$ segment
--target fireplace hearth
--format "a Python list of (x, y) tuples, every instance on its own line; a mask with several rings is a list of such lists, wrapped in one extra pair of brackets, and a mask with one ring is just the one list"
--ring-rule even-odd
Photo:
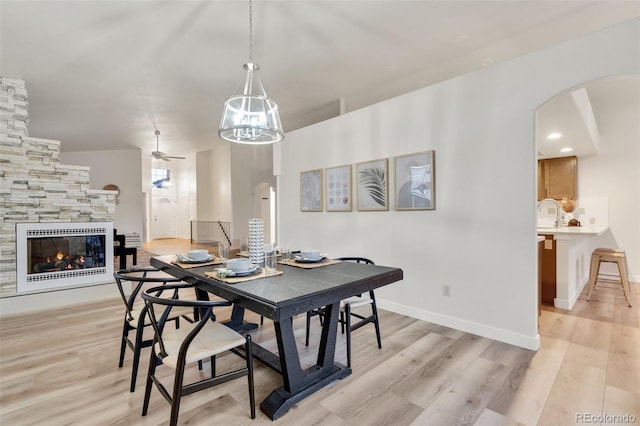
[(92, 222), (88, 223), (17, 223), (16, 235), (17, 289), (19, 293), (66, 287), (81, 286), (111, 282), (113, 271), (113, 226), (111, 222)]

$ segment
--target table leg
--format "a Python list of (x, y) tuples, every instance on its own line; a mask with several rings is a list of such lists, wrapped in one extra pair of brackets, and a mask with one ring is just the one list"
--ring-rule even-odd
[(246, 322), (244, 320), (244, 314), (245, 308), (241, 307), (236, 304), (234, 304), (232, 308), (232, 312), (230, 320), (223, 322), (227, 326), (238, 332), (246, 331), (257, 328), (259, 324)]
[(295, 404), (323, 387), (336, 380), (341, 379), (351, 374), (351, 368), (334, 363), (337, 333), (339, 307), (339, 303), (326, 306), (326, 308), (316, 365), (302, 370), (293, 331), (292, 322), (288, 318), (278, 322), (274, 322), (278, 347), (281, 369), (284, 385), (271, 393), (261, 404), (260, 408), (270, 419), (275, 420), (283, 415)]
[[(244, 320), (244, 315), (245, 309), (241, 307), (236, 304), (233, 304), (231, 318), (225, 321), (220, 322), (238, 332), (246, 331), (257, 328), (259, 324), (246, 322)], [(196, 296), (198, 300), (210, 300), (208, 292), (197, 287), (196, 288)]]

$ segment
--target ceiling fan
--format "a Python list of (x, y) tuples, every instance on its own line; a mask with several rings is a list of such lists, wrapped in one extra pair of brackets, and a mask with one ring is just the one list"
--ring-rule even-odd
[(186, 157), (176, 156), (172, 156), (159, 151), (159, 138), (160, 132), (159, 130), (155, 130), (155, 132), (157, 143), (156, 151), (152, 151), (151, 154), (155, 159), (163, 160), (165, 161), (169, 161), (172, 159), (186, 159)]

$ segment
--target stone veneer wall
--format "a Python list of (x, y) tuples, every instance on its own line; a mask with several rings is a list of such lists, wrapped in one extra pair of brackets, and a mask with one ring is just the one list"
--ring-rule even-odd
[(16, 293), (16, 223), (23, 222), (35, 223), (44, 222), (90, 222), (113, 221), (115, 217), (116, 191), (94, 190), (89, 188), (90, 167), (60, 165), (60, 141), (28, 137), (28, 100), (25, 82), (20, 79), (0, 77), (0, 296)]

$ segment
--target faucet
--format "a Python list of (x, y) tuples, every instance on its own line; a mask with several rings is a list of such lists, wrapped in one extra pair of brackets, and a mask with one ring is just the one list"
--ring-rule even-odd
[(554, 205), (556, 214), (555, 225), (557, 227), (561, 227), (563, 220), (563, 211), (559, 203), (555, 199), (551, 198), (546, 198), (538, 202), (537, 206), (537, 210), (539, 213), (543, 213), (543, 204), (551, 202)]

